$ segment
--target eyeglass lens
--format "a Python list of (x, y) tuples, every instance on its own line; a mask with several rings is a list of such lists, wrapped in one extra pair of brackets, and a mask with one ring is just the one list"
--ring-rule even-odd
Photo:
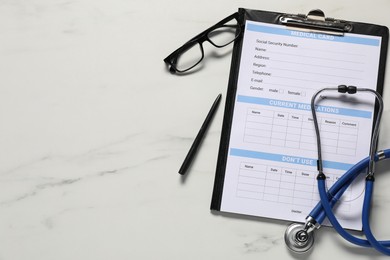
[[(197, 65), (203, 58), (204, 54), (203, 53), (203, 48), (199, 42), (194, 42), (194, 44), (189, 46), (178, 53), (175, 61), (175, 66), (178, 71), (185, 71), (190, 69)], [(236, 35), (237, 23), (236, 19), (232, 19), (232, 20), (209, 32), (207, 35), (208, 40), (216, 47), (223, 47), (231, 43), (236, 39)]]
[(223, 47), (231, 43), (235, 40), (236, 36), (237, 21), (234, 19), (208, 33), (208, 35), (207, 35), (209, 39), (215, 46), (219, 47)]
[(193, 67), (199, 63), (203, 58), (203, 53), (202, 46), (197, 42), (196, 42), (191, 46), (190, 46), (177, 55), (176, 63), (175, 66), (178, 71), (185, 71), (192, 68)]

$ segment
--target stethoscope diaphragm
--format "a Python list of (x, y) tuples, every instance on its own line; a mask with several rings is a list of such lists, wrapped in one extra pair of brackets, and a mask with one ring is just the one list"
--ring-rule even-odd
[(306, 225), (297, 223), (293, 223), (286, 229), (284, 237), (287, 247), (292, 251), (296, 253), (304, 253), (310, 250), (312, 247), (314, 243), (314, 232), (309, 232), (309, 233), (304, 229)]

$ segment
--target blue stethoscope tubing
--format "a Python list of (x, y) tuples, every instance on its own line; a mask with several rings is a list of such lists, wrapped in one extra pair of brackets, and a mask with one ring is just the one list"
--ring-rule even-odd
[[(321, 225), (325, 218), (327, 217), (330, 222), (338, 233), (346, 240), (356, 245), (366, 247), (372, 247), (385, 254), (390, 255), (390, 249), (386, 248), (390, 246), (390, 241), (377, 241), (372, 234), (369, 223), (369, 216), (370, 206), (373, 190), (373, 180), (366, 180), (365, 197), (364, 197), (362, 221), (363, 223), (363, 232), (365, 233), (367, 240), (361, 239), (354, 236), (349, 233), (344, 229), (342, 227), (333, 213), (332, 208), (341, 197), (344, 192), (353, 181), (357, 177), (368, 167), (370, 159), (369, 156), (356, 164), (347, 171), (327, 192), (326, 187), (325, 180), (321, 179), (318, 180), (318, 188), (321, 200), (311, 212), (309, 215), (317, 221)], [(386, 159), (390, 157), (390, 149), (388, 149), (383, 151)], [(374, 158), (378, 161), (378, 155)]]
[[(374, 166), (377, 161), (390, 158), (390, 148), (376, 153), (376, 145), (379, 129), (379, 124), (383, 107), (383, 102), (379, 94), (375, 91), (367, 89), (361, 89), (354, 87), (348, 87), (342, 85), (337, 88), (329, 88), (320, 90), (313, 96), (312, 103), (312, 111), (316, 129), (318, 150), (319, 155), (318, 162), (318, 167), (319, 173), (317, 177), (320, 202), (313, 208), (308, 217), (314, 219), (317, 224), (322, 224), (326, 216), (334, 228), (344, 239), (356, 245), (364, 247), (372, 247), (384, 254), (390, 255), (390, 241), (378, 241), (372, 233), (369, 221), (374, 179)], [(377, 121), (374, 127), (374, 131), (370, 149), (370, 155), (353, 166), (327, 191), (326, 186), (326, 176), (323, 174), (321, 148), (321, 141), (319, 134), (318, 126), (314, 106), (315, 96), (325, 90), (339, 90), (337, 92), (353, 94), (359, 91), (368, 91), (376, 95), (378, 101), (380, 101), (380, 110), (377, 116)], [(354, 236), (349, 233), (342, 227), (333, 213), (332, 208), (341, 197), (350, 184), (368, 167), (368, 173), (366, 177), (365, 190), (362, 213), (362, 221), (363, 231), (367, 239), (362, 239)]]

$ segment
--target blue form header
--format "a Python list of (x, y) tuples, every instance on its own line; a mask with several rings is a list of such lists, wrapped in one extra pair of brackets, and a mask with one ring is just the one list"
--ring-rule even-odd
[[(276, 154), (261, 152), (247, 150), (232, 148), (230, 150), (230, 155), (233, 156), (245, 157), (249, 158), (269, 160), (271, 161), (284, 162), (294, 164), (304, 165), (308, 166), (317, 167), (317, 159), (300, 157), (286, 155), (280, 154)], [(353, 166), (352, 164), (330, 161), (323, 161), (324, 168), (329, 168), (347, 171)]]
[[(306, 110), (310, 111), (311, 109), (310, 104), (304, 103), (295, 102), (280, 100), (264, 98), (248, 96), (238, 95), (237, 98), (237, 102), (250, 103), (277, 107), (281, 107), (302, 110)], [(316, 111), (319, 112), (331, 114), (335, 114), (349, 116), (353, 117), (370, 118), (372, 117), (372, 112), (368, 111), (352, 109), (338, 107), (322, 106), (316, 106)]]
[(308, 38), (316, 40), (320, 40), (338, 42), (357, 44), (375, 46), (380, 46), (380, 39), (366, 38), (346, 35), (342, 36), (336, 36), (324, 34), (310, 32), (306, 32), (273, 27), (269, 26), (259, 25), (251, 23), (247, 23), (246, 30), (250, 31), (267, 33), (270, 34), (274, 34), (287, 36), (304, 38)]

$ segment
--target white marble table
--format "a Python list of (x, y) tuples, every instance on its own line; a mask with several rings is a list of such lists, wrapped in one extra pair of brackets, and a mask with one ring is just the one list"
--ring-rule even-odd
[[(317, 234), (317, 245), (310, 254), (299, 256), (290, 253), (284, 245), (283, 234), (288, 222), (213, 213), (209, 210), (223, 114), (222, 105), (218, 111), (200, 151), (186, 178), (180, 178), (177, 171), (212, 102), (218, 93), (226, 93), (230, 56), (229, 50), (209, 56), (202, 70), (192, 75), (181, 77), (169, 74), (161, 60), (168, 54), (191, 37), (241, 7), (293, 13), (306, 13), (311, 9), (322, 8), (328, 16), (381, 24), (390, 27), (390, 2), (386, 0), (360, 1), (324, 1), (311, 0), (243, 1), (113, 0), (32, 0), (28, 1), (6, 0), (0, 3), (0, 260), (121, 259), (354, 259), (383, 259), (380, 255), (372, 250), (360, 249), (346, 243), (331, 228), (323, 228)], [(390, 238), (390, 231), (387, 220), (390, 213), (389, 165), (381, 164), (377, 178), (372, 226), (380, 238)], [(390, 147), (390, 91), (385, 89), (384, 99), (387, 104), (380, 139), (380, 148)], [(390, 66), (387, 67), (387, 85), (389, 85)]]

